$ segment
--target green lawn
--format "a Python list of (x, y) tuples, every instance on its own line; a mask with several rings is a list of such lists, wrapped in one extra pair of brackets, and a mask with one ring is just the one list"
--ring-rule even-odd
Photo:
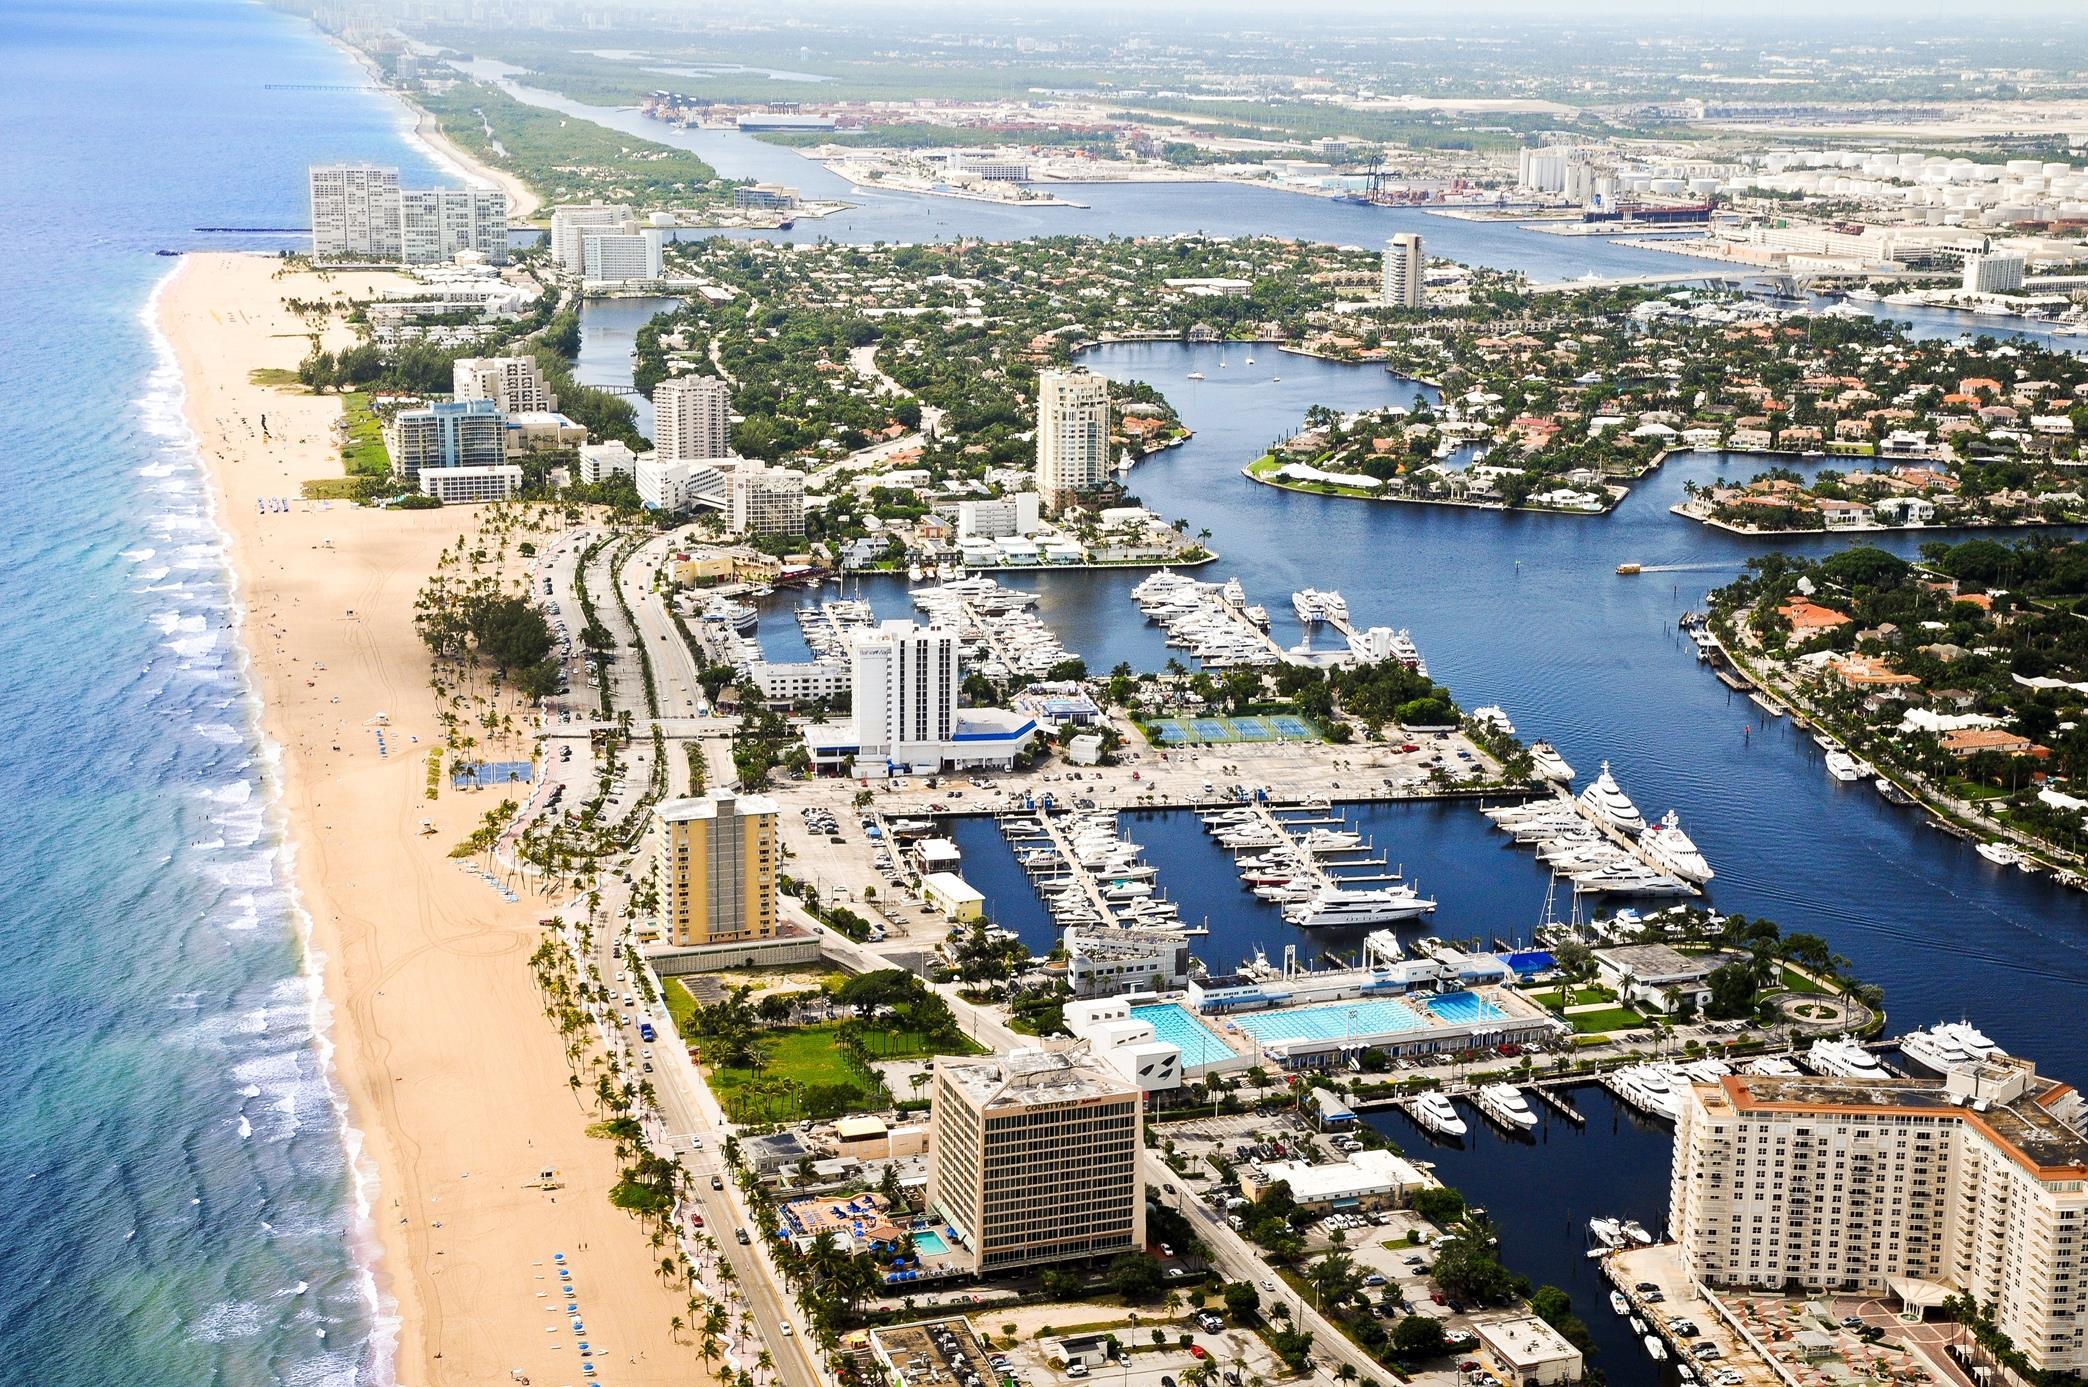
[(663, 998), (673, 1019), (678, 1035), (693, 1038), (693, 1020), (698, 1004), (681, 978), (668, 978), (663, 981)]
[(1809, 995), (1831, 995), (1831, 990), (1806, 975), (1787, 965), (1781, 966), (1782, 986), (1790, 992)]
[(765, 1032), (761, 1040), (762, 1058), (757, 1068), (730, 1068), (708, 1065), (708, 1082), (729, 1116), (738, 1121), (795, 1121), (811, 1116), (888, 1107), (892, 1098), (875, 1079), (866, 1078), (834, 1041), (835, 1025), (824, 1025)]
[(1594, 1011), (1575, 1013), (1566, 1017), (1576, 1031), (1585, 1034), (1594, 1034), (1633, 1028), (1644, 1024), (1644, 1017), (1627, 1007), (1615, 1007)]
[(1527, 994), (1530, 999), (1547, 1008), (1557, 1010), (1567, 1006), (1586, 1005), (1615, 1001), (1615, 992), (1600, 985), (1589, 984), (1570, 989), (1555, 987), (1533, 990)]
[(388, 477), (391, 471), (391, 461), (383, 438), (381, 425), (371, 410), (369, 396), (361, 392), (350, 392), (342, 396), (343, 415), (346, 426), (346, 436), (343, 451), (345, 469), (350, 475)]

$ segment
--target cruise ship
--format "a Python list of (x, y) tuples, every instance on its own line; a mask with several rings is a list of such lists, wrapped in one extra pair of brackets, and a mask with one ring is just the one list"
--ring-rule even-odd
[(1664, 870), (1693, 883), (1700, 884), (1710, 881), (1714, 875), (1713, 870), (1691, 839), (1680, 829), (1676, 812), (1671, 808), (1658, 824), (1649, 827), (1641, 837), (1641, 846), (1648, 857)]
[(1503, 1082), (1484, 1085), (1475, 1091), (1474, 1100), (1481, 1112), (1503, 1126), (1512, 1130), (1527, 1131), (1537, 1126), (1537, 1117), (1523, 1094), (1515, 1085)]
[(1448, 1096), (1440, 1093), (1426, 1093), (1413, 1100), (1409, 1110), (1414, 1119), (1427, 1130), (1447, 1137), (1463, 1137), (1468, 1129)]
[(1823, 1075), (1849, 1078), (1882, 1078), (1890, 1076), (1877, 1059), (1855, 1042), (1848, 1039), (1816, 1039), (1806, 1053), (1806, 1064)]
[(1530, 744), (1528, 750), (1534, 769), (1543, 779), (1567, 785), (1574, 779), (1574, 770), (1547, 740), (1539, 740)]
[(1332, 882), (1324, 882), (1311, 897), (1284, 907), (1283, 916), (1286, 922), (1300, 928), (1353, 927), (1388, 924), (1417, 918), (1435, 910), (1436, 902), (1421, 896), (1410, 886), (1368, 890), (1347, 889)]
[(1971, 1069), (1984, 1062), (2005, 1057), (2006, 1052), (1969, 1022), (1941, 1023), (1926, 1030), (1916, 1031), (1900, 1038), (1899, 1049), (1909, 1059), (1939, 1073), (1952, 1073)]
[(1609, 763), (1604, 760), (1598, 778), (1580, 794), (1579, 803), (1598, 821), (1631, 835), (1642, 833), (1647, 827), (1642, 814), (1616, 783), (1611, 773)]

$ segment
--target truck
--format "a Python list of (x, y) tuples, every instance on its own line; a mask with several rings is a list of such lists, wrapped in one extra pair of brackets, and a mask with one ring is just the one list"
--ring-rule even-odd
[(651, 1042), (657, 1039), (655, 1027), (651, 1022), (646, 1021), (639, 1024), (639, 1033), (642, 1041)]

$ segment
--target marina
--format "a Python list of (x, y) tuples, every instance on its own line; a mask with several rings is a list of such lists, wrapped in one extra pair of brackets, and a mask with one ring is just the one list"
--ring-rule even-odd
[(1570, 881), (1575, 894), (1606, 894), (1630, 897), (1695, 897), (1715, 873), (1694, 843), (1682, 830), (1673, 810), (1651, 826), (1615, 780), (1606, 761), (1597, 778), (1575, 797), (1561, 789), (1551, 798), (1482, 810), (1495, 826), (1519, 844), (1532, 846), (1538, 857), (1555, 875)]

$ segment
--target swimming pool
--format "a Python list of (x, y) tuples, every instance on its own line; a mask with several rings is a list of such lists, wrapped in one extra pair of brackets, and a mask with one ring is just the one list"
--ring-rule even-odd
[(1502, 1008), (1472, 992), (1454, 992), (1427, 999), (1423, 1005), (1438, 1018), (1448, 1023), (1458, 1025), (1503, 1019), (1507, 1014)]
[(1184, 1066), (1192, 1066), (1230, 1058), (1234, 1053), (1229, 1046), (1185, 1008), (1175, 1002), (1131, 1007), (1131, 1019), (1151, 1024), (1158, 1040), (1175, 1046), (1181, 1053)]
[(918, 1254), (930, 1256), (945, 1255), (949, 1249), (941, 1234), (931, 1229), (923, 1229), (911, 1233), (913, 1247)]
[(1339, 1040), (1384, 1035), (1426, 1028), (1428, 1021), (1402, 1003), (1386, 999), (1358, 999), (1354, 1001), (1232, 1017), (1229, 1021), (1264, 1044), (1298, 1040)]

